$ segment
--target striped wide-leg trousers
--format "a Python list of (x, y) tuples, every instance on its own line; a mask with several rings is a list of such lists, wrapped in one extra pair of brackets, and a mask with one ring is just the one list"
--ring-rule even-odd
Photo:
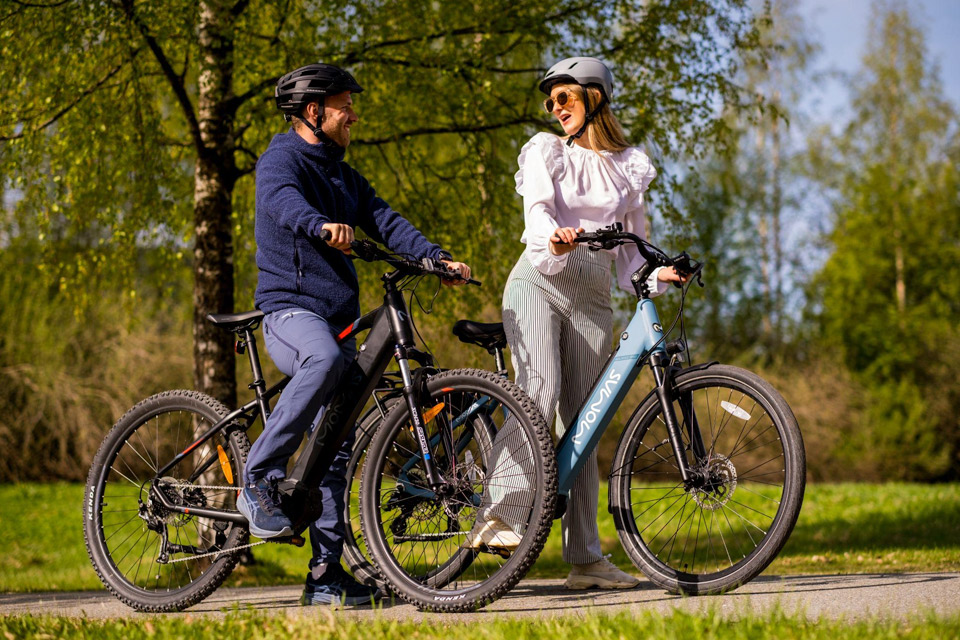
[[(556, 431), (559, 438), (573, 423), (577, 412), (596, 380), (609, 354), (612, 342), (611, 275), (609, 254), (579, 247), (570, 254), (563, 270), (557, 274), (543, 275), (522, 255), (509, 277), (503, 296), (503, 320), (517, 382), (532, 399), (549, 425), (557, 417)], [(573, 485), (562, 524), (563, 560), (568, 563), (584, 564), (602, 559), (597, 523), (599, 482), (597, 455), (595, 450)]]

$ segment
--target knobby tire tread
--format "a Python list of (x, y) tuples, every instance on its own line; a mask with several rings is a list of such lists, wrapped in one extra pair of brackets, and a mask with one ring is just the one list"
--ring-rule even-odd
[[(517, 385), (492, 372), (474, 369), (460, 369), (445, 372), (431, 378), (431, 382), (459, 376), (473, 376), (503, 387), (519, 404), (533, 426), (544, 465), (543, 505), (536, 522), (536, 534), (528, 553), (512, 571), (502, 576), (498, 573), (493, 579), (496, 583), (493, 587), (475, 598), (449, 603), (438, 603), (434, 601), (420, 600), (409, 595), (394, 577), (390, 575), (392, 567), (388, 570), (383, 562), (374, 563), (381, 579), (403, 600), (423, 611), (443, 613), (463, 613), (475, 611), (499, 599), (513, 588), (526, 574), (538, 558), (547, 540), (552, 525), (558, 486), (553, 440), (546, 423), (533, 402)], [(377, 447), (377, 441), (391, 421), (389, 414), (381, 425), (371, 444), (371, 448)], [(365, 495), (363, 484), (367, 479), (365, 473), (361, 482), (361, 502)], [(402, 405), (395, 410), (406, 411)], [(365, 506), (361, 503), (361, 515)]]
[[(177, 612), (201, 602), (218, 588), (234, 570), (240, 559), (240, 553), (225, 553), (225, 561), (210, 574), (204, 574), (199, 580), (200, 584), (186, 586), (194, 590), (184, 596), (173, 596), (165, 602), (160, 597), (154, 602), (146, 603), (127, 594), (123, 590), (126, 586), (118, 587), (113, 584), (113, 580), (101, 566), (101, 561), (96, 556), (101, 553), (109, 556), (107, 549), (94, 548), (91, 536), (100, 534), (95, 530), (91, 531), (91, 527), (100, 528), (99, 522), (88, 524), (88, 502), (92, 500), (97, 485), (100, 481), (104, 465), (116, 458), (115, 453), (125, 440), (118, 441), (131, 425), (126, 423), (139, 419), (144, 412), (160, 408), (165, 404), (171, 405), (187, 400), (192, 400), (204, 405), (221, 418), (230, 412), (226, 405), (207, 395), (194, 390), (169, 390), (150, 396), (129, 409), (114, 425), (105, 437), (94, 459), (86, 482), (84, 503), (82, 507), (85, 545), (90, 559), (99, 578), (109, 592), (126, 605), (138, 611), (152, 613)], [(237, 458), (242, 464), (238, 474), (240, 479), (251, 446), (246, 431), (235, 430), (230, 433), (231, 446), (235, 447)], [(249, 532), (242, 531), (237, 539), (237, 544), (246, 544)], [(110, 461), (104, 460), (108, 456), (113, 456)]]

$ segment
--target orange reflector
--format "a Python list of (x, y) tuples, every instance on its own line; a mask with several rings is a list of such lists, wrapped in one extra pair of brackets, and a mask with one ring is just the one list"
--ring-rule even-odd
[(423, 414), (424, 423), (427, 424), (433, 420), (443, 409), (445, 407), (445, 403), (442, 402), (429, 409), (425, 412)]
[[(445, 407), (445, 403), (442, 402), (429, 409), (423, 412), (423, 416), (424, 426), (430, 423)], [(412, 433), (414, 429), (412, 424), (408, 426)]]
[(233, 475), (228, 457), (222, 446), (218, 443), (217, 448), (220, 465), (229, 484), (234, 484)]
[(449, 393), (455, 390), (451, 387), (446, 387), (441, 389), (441, 393)]

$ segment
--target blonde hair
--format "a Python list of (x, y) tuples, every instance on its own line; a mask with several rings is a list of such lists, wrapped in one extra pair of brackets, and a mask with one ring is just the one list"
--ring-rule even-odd
[[(605, 151), (615, 152), (621, 151), (631, 146), (626, 139), (621, 125), (611, 109), (608, 101), (588, 125), (586, 133), (588, 145), (594, 152)], [(602, 92), (598, 87), (588, 86), (585, 90), (589, 98), (589, 107), (587, 113), (598, 105), (602, 98)], [(581, 97), (584, 90), (581, 89)], [(584, 102), (586, 108), (588, 103)]]

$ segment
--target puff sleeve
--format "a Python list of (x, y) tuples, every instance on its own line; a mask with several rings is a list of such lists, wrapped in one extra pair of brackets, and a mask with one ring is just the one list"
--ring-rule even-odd
[(524, 145), (518, 158), (519, 170), (515, 176), (517, 192), (523, 196), (523, 204), (525, 228), (520, 240), (527, 245), (525, 253), (532, 265), (546, 276), (562, 271), (569, 254), (555, 255), (549, 251), (549, 238), (559, 226), (556, 220), (555, 207), (556, 183), (563, 176), (565, 160), (559, 137), (546, 133), (539, 133)]
[[(645, 153), (636, 148), (625, 149), (621, 162), (621, 168), (631, 187), (630, 194), (631, 200), (624, 217), (624, 230), (645, 239), (645, 210), (643, 194), (657, 175), (656, 170)], [(644, 264), (645, 260), (634, 244), (620, 246), (616, 261), (618, 281), (621, 288), (629, 293), (634, 293), (634, 288), (630, 280), (631, 275)], [(669, 283), (658, 281), (657, 276), (661, 268), (653, 270), (647, 281), (648, 288), (652, 297), (667, 291)]]

